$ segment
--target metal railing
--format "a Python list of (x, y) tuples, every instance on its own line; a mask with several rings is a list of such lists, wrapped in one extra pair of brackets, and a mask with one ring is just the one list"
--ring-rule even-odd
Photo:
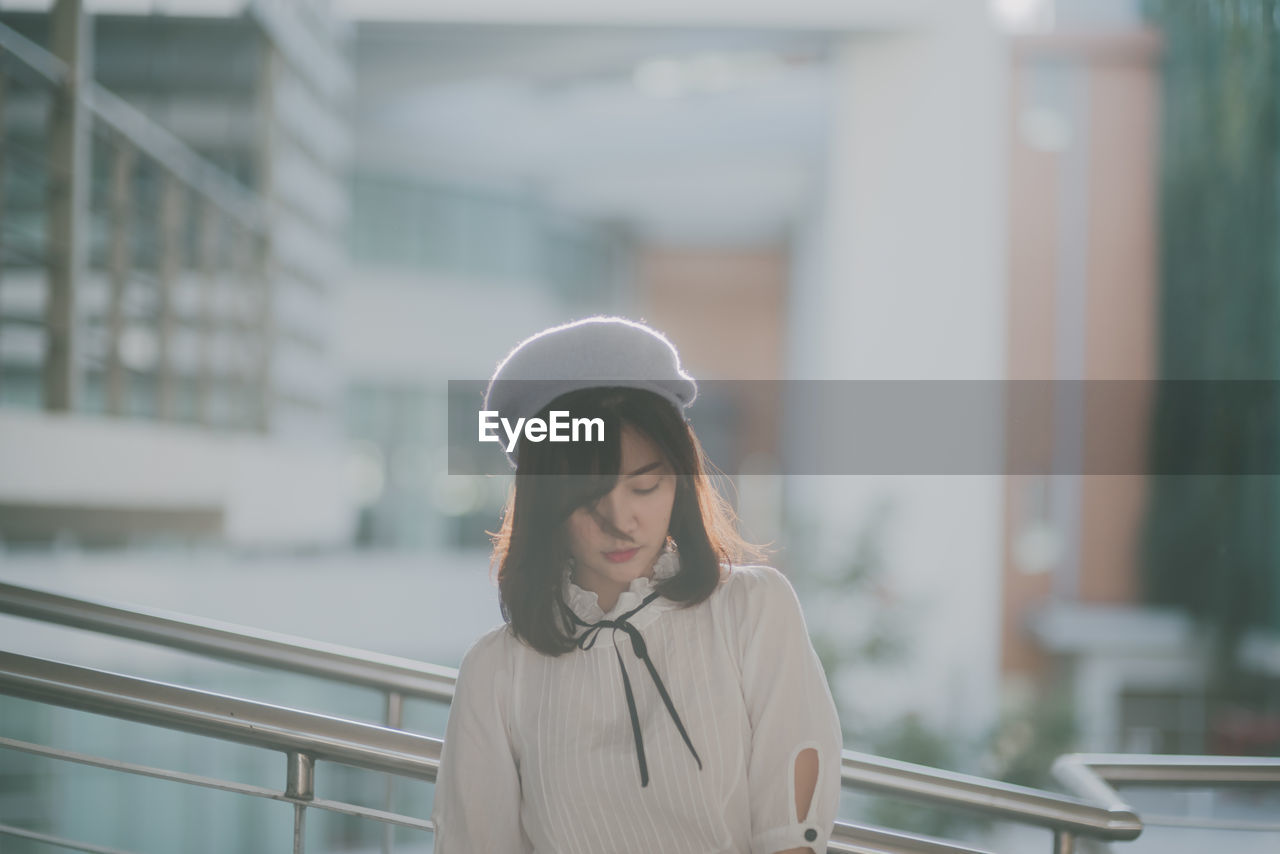
[[(398, 729), (402, 724), (403, 700), (412, 697), (448, 702), (452, 697), (457, 670), (198, 618), (81, 599), (0, 582), (0, 613), (152, 643), (220, 659), (244, 662), (313, 675), (382, 691), (387, 699), (385, 726)], [(1136, 838), (1143, 828), (1138, 816), (1113, 794), (1086, 800), (847, 750), (842, 753), (843, 786), (967, 811), (1047, 829), (1053, 833), (1055, 854), (1071, 854), (1077, 837), (1122, 841)]]
[[(232, 429), (265, 429), (273, 388), (270, 345), (274, 336), (268, 238), (261, 198), (89, 76), (90, 37), (80, 0), (58, 0), (50, 14), (52, 52), (0, 24), (0, 175), (11, 189), (0, 202), (0, 286), (10, 292), (0, 319), (0, 336), (11, 338), (0, 367), (10, 382), (35, 376), (44, 410), (99, 409), (109, 415), (141, 414)], [(88, 379), (101, 383), (100, 403), (81, 391)]]
[[(81, 96), (89, 113), (143, 154), (155, 160), (177, 179), (248, 229), (261, 230), (264, 221), (260, 200), (233, 178), (192, 151), (187, 145), (120, 98), (94, 82), (86, 80), (82, 85)], [(5, 25), (0, 24), (0, 50), (8, 54), (4, 69), (11, 73), (10, 61), (14, 61), (42, 78), (51, 87), (67, 86), (71, 73), (66, 62)]]
[[(277, 789), (131, 763), (0, 737), (0, 748), (166, 780), (291, 803), (293, 807), (293, 853), (304, 854), (306, 809), (313, 808), (421, 830), (434, 830), (430, 820), (346, 802), (316, 798), (316, 762), (322, 760), (400, 776), (435, 781), (443, 742), (436, 738), (48, 660), (0, 651), (0, 694), (280, 752), (284, 755), (285, 786)], [(845, 854), (991, 854), (979, 849), (921, 836), (838, 821), (828, 850)], [(19, 836), (73, 849), (102, 851), (111, 849), (2, 824), (0, 834)]]
[(846, 750), (843, 754), (842, 778), (845, 785), (954, 808), (968, 809), (989, 816), (1045, 828), (1053, 832), (1055, 854), (1071, 854), (1079, 837), (1118, 841), (1132, 840), (1140, 835), (1143, 825), (1136, 813), (1117, 796), (1091, 802), (1044, 791)]
[[(1053, 774), (1069, 790), (1094, 800), (1119, 804), (1122, 800), (1111, 784), (1141, 784), (1161, 786), (1280, 786), (1280, 758), (1212, 756), (1097, 754), (1068, 754), (1058, 758), (1053, 765)], [(1214, 820), (1144, 811), (1143, 823), (1156, 827), (1221, 829), (1280, 833), (1280, 816), (1270, 821)]]
[[(344, 684), (374, 689), (383, 695), (383, 726), (397, 730), (403, 727), (405, 700), (414, 698), (448, 703), (452, 700), (457, 671), (452, 668), (193, 617), (89, 601), (0, 582), (0, 613), (141, 641), (225, 661), (232, 661), (323, 678)], [(384, 794), (384, 803), (389, 811), (396, 793), (393, 780), (389, 777)], [(384, 854), (392, 849), (390, 827), (381, 842)]]
[(386, 713), (383, 724), (393, 728), (401, 727), (403, 702), (408, 697), (449, 703), (453, 696), (457, 669), (190, 616), (71, 597), (46, 591), (0, 582), (0, 613), (140, 641), (227, 661), (234, 661), (324, 678), (347, 684), (371, 688), (384, 694)]
[[(0, 652), (0, 693), (44, 703), (282, 752), (285, 759), (285, 787), (274, 789), (95, 757), (10, 739), (0, 739), (0, 747), (140, 775), (292, 803), (294, 807), (293, 852), (304, 852), (306, 808), (310, 807), (421, 830), (432, 830), (430, 821), (340, 801), (323, 800), (315, 798), (315, 761), (325, 760), (381, 772), (434, 781), (440, 753), (440, 740), (407, 732), (42, 659)], [(8, 826), (0, 826), (0, 833), (22, 835), (65, 847), (83, 848), (83, 842), (40, 835)]]

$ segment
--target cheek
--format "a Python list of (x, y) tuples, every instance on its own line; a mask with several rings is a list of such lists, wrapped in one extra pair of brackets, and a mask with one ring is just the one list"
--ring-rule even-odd
[(664, 526), (669, 522), (674, 506), (675, 488), (660, 489), (653, 495), (654, 500), (650, 509), (650, 518)]
[(565, 529), (570, 547), (576, 550), (583, 550), (591, 540), (593, 525), (589, 517), (584, 518), (586, 514), (581, 511), (577, 511), (565, 522)]

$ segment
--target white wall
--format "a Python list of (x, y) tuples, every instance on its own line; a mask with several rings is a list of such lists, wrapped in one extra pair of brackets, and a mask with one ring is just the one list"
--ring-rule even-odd
[(487, 380), (499, 363), (518, 342), (544, 328), (571, 320), (540, 282), (520, 286), (507, 283), (356, 269), (338, 290), (338, 359), (346, 379), (382, 382), (426, 383), (453, 380)]
[[(967, 1), (936, 12), (932, 25), (908, 34), (849, 38), (835, 61), (834, 115), (826, 187), (797, 246), (789, 376), (799, 379), (896, 380), (1002, 379), (1004, 375), (1006, 61), (1004, 43), (983, 3)], [(861, 710), (884, 722), (910, 710), (921, 713), (931, 723), (975, 735), (994, 719), (997, 698), (1002, 499), (1001, 477), (993, 476), (807, 476), (789, 480), (791, 506), (819, 522), (819, 553), (836, 554), (880, 498), (895, 506), (884, 549), (891, 587), (909, 604), (910, 664), (838, 688)]]
[(223, 536), (233, 546), (335, 546), (349, 543), (354, 530), (356, 509), (346, 477), (345, 447), (338, 441), (284, 440), (245, 434), (220, 434), (197, 428), (152, 422), (89, 416), (8, 410), (0, 411), (0, 502), (50, 506), (115, 508), (220, 509), (224, 520)]

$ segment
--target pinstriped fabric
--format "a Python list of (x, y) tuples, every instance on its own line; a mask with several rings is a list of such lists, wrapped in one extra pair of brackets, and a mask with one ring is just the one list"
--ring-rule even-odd
[[(484, 635), (464, 660), (464, 667), (507, 670), (513, 696), (493, 705), (473, 696), (456, 696), (450, 718), (477, 709), (497, 708), (494, 730), (511, 729), (510, 750), (503, 756), (502, 739), (455, 745), (446, 753), (453, 762), (481, 762), (494, 771), (470, 793), (452, 789), (449, 769), (442, 764), (433, 817), (442, 819), (436, 854), (482, 851), (448, 835), (449, 815), (475, 809), (511, 841), (492, 850), (537, 854), (761, 854), (810, 844), (794, 816), (785, 761), (794, 745), (811, 740), (823, 745), (824, 767), (837, 772), (818, 781), (816, 823), (832, 822), (839, 789), (839, 722), (806, 633), (786, 579), (768, 567), (740, 567), (731, 572), (709, 599), (687, 610), (660, 597), (639, 612), (633, 621), (703, 763), (700, 771), (625, 632), (605, 629), (595, 646), (556, 657), (545, 656), (517, 641), (505, 625)], [(616, 644), (630, 678), (649, 767), (650, 785), (641, 787), (632, 728), (614, 648)], [(611, 618), (648, 593), (648, 579), (638, 579), (609, 616), (579, 597), (569, 603), (587, 621)], [(486, 813), (486, 802), (503, 794), (503, 785), (513, 785), (521, 809), (509, 819)], [(752, 644), (751, 639), (777, 632), (787, 659), (766, 660), (771, 644)], [(824, 851), (831, 827), (820, 827), (813, 851)], [(800, 710), (793, 715), (776, 706), (776, 695)], [(753, 731), (752, 720), (767, 722), (769, 731)], [(508, 779), (501, 771), (507, 762), (519, 770)], [(749, 695), (743, 685), (765, 686)]]

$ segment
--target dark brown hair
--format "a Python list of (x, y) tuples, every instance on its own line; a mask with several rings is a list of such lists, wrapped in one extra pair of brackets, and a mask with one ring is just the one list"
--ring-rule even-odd
[(737, 532), (735, 513), (708, 478), (711, 465), (690, 426), (672, 404), (654, 392), (628, 387), (594, 387), (559, 396), (539, 413), (545, 420), (552, 409), (567, 410), (575, 418), (601, 418), (605, 425), (604, 442), (531, 442), (522, 434), (517, 447), (518, 468), (499, 531), (491, 534), (494, 546), (492, 563), (497, 569), (502, 614), (517, 636), (542, 653), (555, 656), (573, 650), (575, 629), (561, 595), (564, 567), (569, 554), (565, 521), (579, 507), (592, 507), (616, 485), (620, 470), (622, 426), (629, 426), (655, 444), (676, 476), (676, 489), (668, 534), (679, 544), (680, 570), (654, 587), (665, 597), (689, 607), (707, 599), (720, 583), (721, 565), (761, 558), (764, 550), (745, 541)]

